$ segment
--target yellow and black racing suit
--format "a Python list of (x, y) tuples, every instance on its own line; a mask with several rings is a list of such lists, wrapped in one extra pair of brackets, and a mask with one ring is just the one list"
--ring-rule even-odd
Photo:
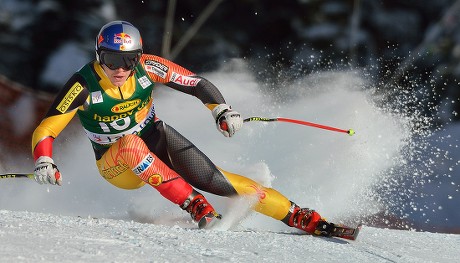
[[(57, 96), (43, 120), (33, 133), (32, 148), (34, 159), (44, 155), (52, 157), (52, 142), (77, 114), (94, 150), (96, 163), (101, 175), (109, 182), (118, 187), (126, 189), (133, 189), (149, 184), (158, 189), (163, 196), (180, 205), (188, 195), (190, 190), (187, 183), (201, 190), (221, 196), (256, 195), (259, 201), (254, 206), (254, 210), (287, 223), (293, 203), (274, 189), (265, 187), (246, 177), (225, 171), (215, 166), (207, 156), (183, 136), (156, 116), (152, 90), (156, 82), (196, 97), (211, 110), (217, 105), (226, 102), (219, 90), (209, 81), (172, 62), (160, 57), (148, 54), (143, 54), (139, 63), (123, 86), (119, 87), (113, 85), (105, 74), (99, 62), (95, 61), (87, 64), (72, 76)], [(118, 139), (126, 137), (122, 144)], [(135, 139), (140, 137), (142, 143)]]

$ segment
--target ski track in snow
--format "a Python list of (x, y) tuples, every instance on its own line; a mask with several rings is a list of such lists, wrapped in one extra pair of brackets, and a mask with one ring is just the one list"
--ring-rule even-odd
[[(206, 193), (213, 206), (225, 217), (215, 230), (199, 230), (186, 213), (162, 198), (154, 189), (147, 186), (135, 191), (116, 189), (98, 175), (89, 143), (81, 130), (67, 129), (55, 141), (54, 158), (63, 175), (63, 186), (40, 185), (24, 179), (3, 179), (0, 186), (0, 262), (263, 262), (456, 262), (460, 248), (460, 235), (381, 229), (364, 226), (357, 241), (322, 238), (305, 235), (271, 218), (248, 212), (250, 202), (217, 197)], [(281, 96), (264, 93), (252, 76), (237, 63), (232, 62), (221, 72), (208, 74), (207, 78), (217, 84), (230, 104), (244, 116), (289, 117), (345, 128), (353, 128), (357, 133), (353, 137), (298, 125), (269, 123), (247, 123), (235, 137), (228, 139), (217, 132), (209, 112), (197, 99), (160, 86), (156, 92), (156, 109), (160, 117), (190, 139), (218, 165), (224, 169), (245, 175), (267, 186), (272, 186), (300, 205), (314, 209), (333, 222), (347, 221), (356, 224), (360, 218), (377, 212), (382, 205), (370, 194), (373, 184), (378, 184), (382, 174), (404, 157), (401, 151), (410, 135), (404, 128), (404, 120), (381, 112), (374, 108), (360, 88), (365, 83), (352, 74), (324, 74), (281, 89)], [(30, 156), (17, 157), (2, 161), (2, 171), (28, 172), (34, 167)], [(452, 196), (447, 202), (458, 202), (458, 191), (438, 196)], [(432, 222), (442, 223), (442, 219), (431, 218)]]
[(0, 210), (0, 245), (1, 262), (180, 262), (391, 262), (456, 262), (460, 245), (460, 236), (451, 234), (439, 234), (398, 230), (381, 229), (364, 226), (357, 241), (351, 241), (334, 238), (323, 238), (289, 232), (214, 230), (201, 230), (190, 224), (190, 227), (157, 225), (120, 220), (87, 218), (28, 212)]

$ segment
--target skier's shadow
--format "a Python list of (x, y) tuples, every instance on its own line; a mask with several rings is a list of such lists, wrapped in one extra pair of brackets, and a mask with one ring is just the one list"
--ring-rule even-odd
[(295, 235), (308, 237), (317, 238), (326, 241), (341, 244), (350, 244), (350, 241), (348, 240), (336, 237), (331, 237), (317, 236), (301, 233), (278, 233), (280, 234), (291, 235)]
[[(272, 233), (277, 235), (296, 236), (304, 236), (308, 238), (317, 238), (322, 240), (339, 244), (350, 244), (350, 240), (348, 240), (336, 237), (332, 237), (316, 236), (303, 233), (285, 232), (267, 231), (265, 232)], [(248, 230), (244, 230), (241, 232), (256, 232), (258, 231)]]

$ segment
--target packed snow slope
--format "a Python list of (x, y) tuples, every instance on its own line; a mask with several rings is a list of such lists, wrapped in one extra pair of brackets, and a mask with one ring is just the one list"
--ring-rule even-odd
[(457, 262), (460, 245), (460, 235), (440, 234), (363, 227), (359, 240), (355, 241), (316, 237), (284, 231), (276, 232), (264, 230), (255, 231), (249, 230), (198, 230), (191, 225), (187, 227), (174, 225), (149, 224), (120, 220), (84, 218), (47, 214), (0, 210), (0, 262), (159, 262), (342, 262)]
[[(383, 104), (390, 108), (382, 108), (379, 94), (356, 72), (324, 72), (286, 82), (275, 89), (259, 84), (240, 61), (231, 61), (220, 71), (204, 75), (220, 88), (228, 103), (246, 118), (252, 116), (293, 118), (356, 131), (355, 136), (287, 123), (248, 123), (232, 138), (226, 138), (217, 131), (209, 110), (195, 98), (160, 85), (155, 92), (156, 111), (159, 117), (190, 139), (221, 168), (244, 175), (276, 189), (301, 206), (312, 208), (331, 221), (355, 225), (362, 221), (366, 225), (356, 242), (306, 236), (276, 220), (249, 211), (250, 200), (224, 198), (206, 194), (215, 207), (225, 217), (217, 229), (206, 231), (198, 230), (184, 211), (168, 202), (149, 186), (132, 191), (115, 188), (98, 175), (90, 144), (75, 122), (55, 140), (54, 159), (63, 175), (63, 186), (40, 185), (28, 179), (0, 179), (0, 261), (51, 262), (144, 262), (225, 261), (252, 262), (264, 260), (274, 262), (454, 262), (460, 248), (459, 235), (409, 231), (414, 229), (437, 230), (447, 226), (449, 230), (460, 229), (458, 165), (460, 155), (457, 138), (458, 126), (427, 139), (417, 127), (427, 125), (424, 118), (418, 119), (417, 111), (406, 109), (404, 104), (419, 105), (417, 101), (400, 100), (400, 105)], [(1, 172), (29, 172), (34, 168), (30, 156), (13, 156), (8, 160), (1, 160)], [(402, 229), (394, 230), (373, 228), (375, 215), (380, 215), (380, 226)]]

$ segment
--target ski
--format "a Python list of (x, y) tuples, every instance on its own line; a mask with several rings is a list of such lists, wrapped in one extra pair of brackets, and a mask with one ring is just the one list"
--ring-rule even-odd
[(209, 229), (213, 227), (216, 223), (222, 219), (222, 215), (217, 213), (218, 212), (210, 212), (202, 218), (200, 220), (198, 223), (199, 230), (200, 229)]
[(332, 232), (331, 231), (331, 236), (342, 238), (350, 240), (356, 240), (359, 233), (362, 227), (362, 225), (361, 224), (356, 227), (355, 228), (343, 226), (335, 226)]
[(362, 227), (362, 224), (360, 224), (356, 227), (350, 227), (342, 225), (337, 224), (329, 223), (325, 221), (321, 221), (318, 225), (315, 232), (316, 235), (330, 237), (336, 237), (351, 240), (356, 240), (359, 233)]

